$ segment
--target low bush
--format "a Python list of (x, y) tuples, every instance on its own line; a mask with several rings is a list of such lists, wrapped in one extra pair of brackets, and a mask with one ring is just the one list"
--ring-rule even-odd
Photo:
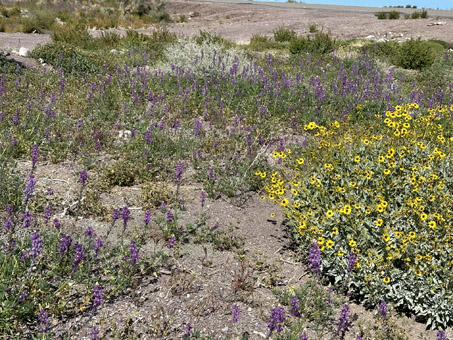
[(285, 28), (282, 26), (280, 26), (273, 32), (274, 40), (278, 42), (288, 42), (296, 38), (296, 32), (293, 30)]
[(396, 56), (395, 61), (395, 65), (406, 69), (421, 70), (432, 65), (436, 58), (436, 54), (432, 47), (437, 43), (431, 43), (419, 40), (413, 40), (411, 39), (401, 44), (399, 52)]
[(289, 49), (292, 54), (297, 54), (309, 52), (317, 54), (326, 54), (332, 52), (335, 46), (335, 40), (331, 38), (329, 34), (321, 32), (317, 32), (313, 37), (300, 37), (292, 40), (290, 43)]
[(391, 11), (390, 13), (389, 11), (388, 17), (389, 19), (394, 20), (399, 19), (400, 17), (400, 12), (396, 11)]

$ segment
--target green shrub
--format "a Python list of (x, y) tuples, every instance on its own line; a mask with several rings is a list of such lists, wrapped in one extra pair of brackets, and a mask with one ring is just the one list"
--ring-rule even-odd
[(436, 59), (436, 55), (433, 49), (433, 45), (427, 42), (419, 40), (413, 40), (411, 39), (401, 44), (400, 50), (398, 54), (395, 59), (395, 64), (398, 66), (406, 69), (421, 70), (432, 65)]
[(412, 19), (416, 19), (420, 18), (420, 13), (417, 11), (416, 11), (412, 13), (411, 16)]
[(223, 39), (220, 35), (216, 34), (212, 34), (212, 33), (200, 30), (198, 35), (195, 39), (195, 40), (198, 45), (202, 45), (203, 43), (210, 44), (218, 44), (225, 45), (226, 43), (225, 39)]
[[(253, 50), (258, 51), (264, 51), (274, 49), (281, 49), (288, 45), (285, 45), (284, 43), (276, 41), (274, 39), (267, 37), (263, 35), (253, 35), (250, 41), (250, 45), (249, 45)], [(294, 39), (290, 42), (292, 43), (292, 41), (296, 39)]]
[(390, 13), (389, 11), (388, 18), (393, 20), (401, 18), (400, 17), (400, 12), (396, 11), (391, 11)]
[(428, 16), (428, 14), (426, 10), (422, 10), (421, 14), (420, 15), (421, 18), (426, 19)]
[(319, 32), (313, 37), (302, 37), (295, 39), (291, 41), (289, 49), (292, 54), (299, 54), (305, 52), (309, 52), (317, 54), (326, 54), (332, 52), (335, 46), (335, 40), (332, 39), (328, 33)]
[(288, 42), (296, 38), (296, 32), (293, 30), (285, 28), (282, 26), (280, 26), (273, 32), (274, 40), (278, 42)]
[(388, 19), (388, 13), (386, 12), (378, 12), (380, 13), (376, 13), (375, 15), (379, 20)]
[(53, 32), (52, 37), (53, 42), (60, 42), (71, 45), (79, 47), (85, 49), (90, 49), (93, 45), (93, 39), (88, 32), (86, 27), (81, 25), (72, 25), (66, 24), (66, 25), (59, 27)]
[(104, 62), (100, 56), (94, 53), (86, 52), (75, 46), (61, 42), (54, 42), (44, 45), (40, 45), (33, 50), (30, 54), (33, 58), (37, 59), (41, 58), (44, 62), (49, 64), (56, 68), (61, 68), (65, 72), (71, 73), (74, 72), (96, 73), (100, 71)]
[(309, 28), (309, 32), (312, 33), (316, 33), (318, 31), (317, 26), (316, 24), (310, 24)]

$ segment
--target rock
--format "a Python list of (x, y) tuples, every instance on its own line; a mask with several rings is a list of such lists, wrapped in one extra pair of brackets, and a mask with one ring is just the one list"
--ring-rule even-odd
[(444, 25), (447, 23), (442, 21), (436, 21), (438, 22), (433, 22), (428, 24), (428, 26), (440, 25)]
[(65, 24), (60, 18), (56, 17), (55, 20), (55, 21), (58, 25), (63, 26)]
[(18, 54), (23, 57), (25, 57), (29, 54), (30, 50), (24, 47), (20, 47)]
[(373, 39), (376, 37), (374, 35), (370, 35), (366, 37), (364, 38), (366, 39)]
[(191, 11), (188, 15), (190, 18), (197, 17), (201, 16), (200, 15), (200, 13), (196, 11), (192, 12)]

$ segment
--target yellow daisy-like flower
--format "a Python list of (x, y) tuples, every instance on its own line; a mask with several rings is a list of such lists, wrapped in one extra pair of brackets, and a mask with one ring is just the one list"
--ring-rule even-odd
[(351, 209), (352, 210), (350, 205), (348, 204), (344, 206), (342, 210), (342, 211), (345, 215), (349, 215), (351, 213)]
[(280, 153), (279, 155), (279, 152), (274, 151), (272, 154), (273, 157), (275, 158), (279, 157)]
[(322, 246), (324, 243), (324, 238), (322, 237), (318, 237), (318, 238), (317, 242), (319, 246)]
[(396, 239), (397, 237), (398, 239), (402, 237), (403, 235), (403, 233), (399, 231), (395, 232)]
[(385, 169), (383, 173), (385, 174), (383, 175), (389, 175), (391, 171), (389, 169)]
[(275, 199), (275, 195), (271, 193), (268, 195), (268, 198), (272, 200)]
[(389, 242), (390, 238), (389, 233), (388, 235), (387, 233), (383, 235), (383, 238), (385, 242)]
[(384, 208), (380, 203), (376, 208), (377, 211), (381, 213), (384, 211)]
[(415, 239), (416, 235), (416, 233), (412, 231), (409, 233), (409, 237), (412, 239)]
[(422, 276), (422, 271), (419, 269), (418, 268), (415, 272), (416, 275), (418, 276)]
[(326, 243), (327, 248), (332, 248), (334, 245), (335, 244), (334, 241), (330, 240), (329, 239)]
[(255, 174), (255, 175), (260, 176), (261, 174), (261, 172), (260, 171), (256, 171)]
[(431, 229), (435, 229), (437, 225), (435, 221), (430, 221), (428, 224), (428, 225)]
[(288, 198), (287, 200), (286, 198), (282, 200), (280, 204), (283, 208), (284, 207), (288, 206), (289, 203)]
[(261, 178), (265, 178), (266, 176), (266, 172), (261, 172), (260, 175)]
[(376, 226), (382, 226), (383, 224), (383, 220), (381, 219), (377, 219), (375, 222)]
[(427, 219), (428, 217), (429, 216), (425, 213), (423, 213), (420, 215), (420, 219), (423, 221)]
[(337, 227), (333, 227), (335, 228), (332, 228), (332, 234), (334, 234), (334, 235), (338, 234), (339, 231)]
[(297, 195), (298, 193), (298, 191), (297, 190), (293, 188), (294, 189), (291, 189), (292, 196), (293, 195)]
[(379, 156), (378, 161), (382, 163), (383, 162), (385, 161), (385, 157), (383, 156)]
[(303, 165), (304, 163), (304, 159), (303, 158), (299, 158), (298, 160), (297, 158), (297, 162), (299, 165)]
[(354, 162), (359, 163), (361, 159), (360, 156), (355, 156), (354, 158)]
[(349, 245), (352, 247), (356, 247), (357, 244), (355, 240), (351, 239), (349, 241)]
[(389, 284), (391, 280), (390, 281), (390, 277), (385, 277), (383, 280), (384, 283)]
[(340, 251), (339, 249), (336, 255), (341, 257), (344, 256), (344, 252), (340, 249)]
[(328, 210), (326, 214), (328, 217), (332, 217), (334, 214), (332, 210)]

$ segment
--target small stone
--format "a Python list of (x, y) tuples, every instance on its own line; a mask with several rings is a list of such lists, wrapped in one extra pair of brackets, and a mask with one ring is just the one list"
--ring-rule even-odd
[(18, 54), (23, 57), (26, 57), (28, 55), (29, 51), (30, 50), (24, 47), (22, 47), (19, 49), (19, 53)]
[(192, 12), (191, 11), (188, 15), (190, 18), (197, 17), (201, 16), (200, 15), (200, 13), (196, 11)]

